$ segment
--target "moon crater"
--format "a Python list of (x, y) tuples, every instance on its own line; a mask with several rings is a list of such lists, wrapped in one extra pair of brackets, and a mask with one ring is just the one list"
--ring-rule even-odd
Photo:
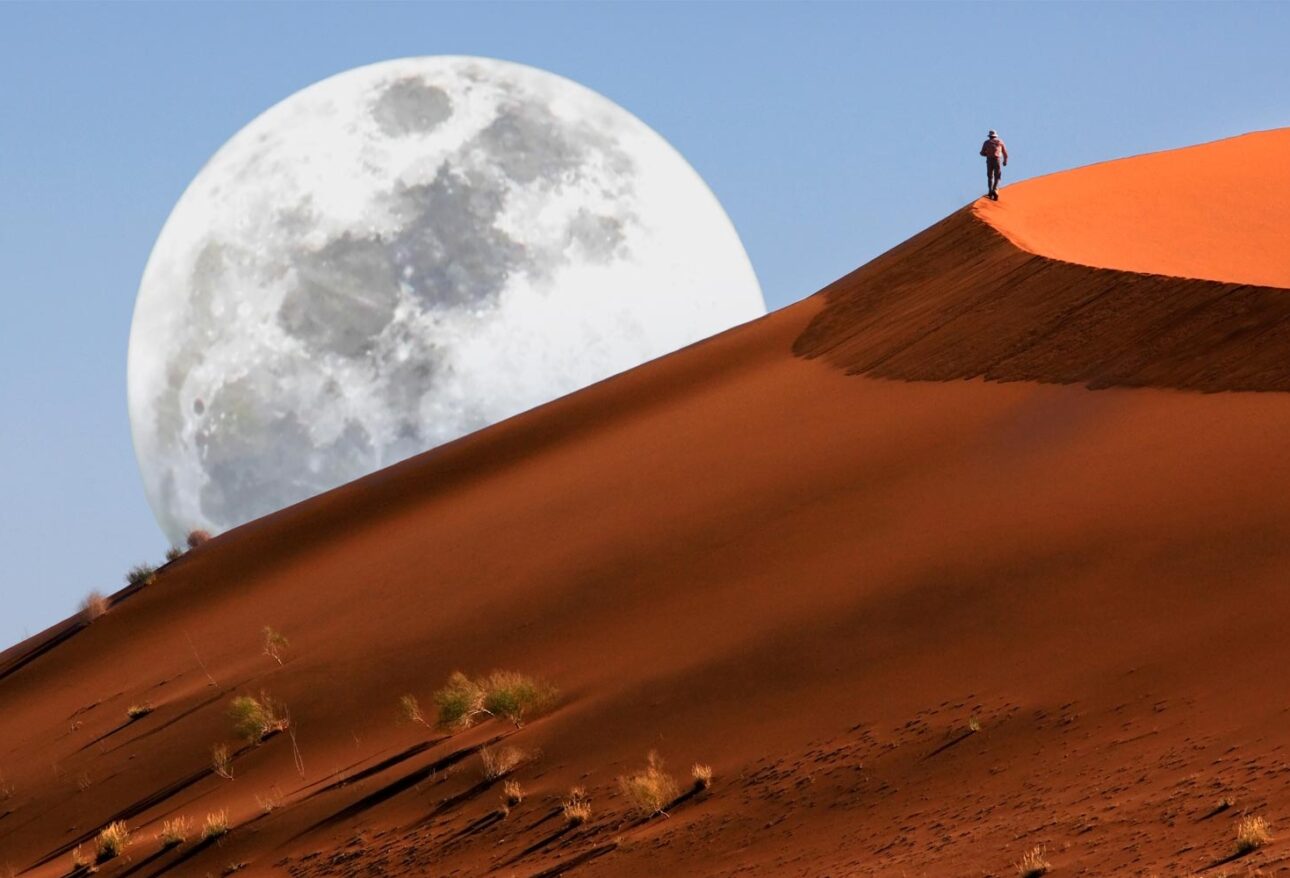
[(144, 272), (131, 331), (128, 382), (131, 424), (148, 499), (165, 533), (176, 542), (194, 527), (218, 532), (300, 500), (764, 313), (760, 289), (737, 234), (709, 189), (674, 149), (638, 119), (599, 95), (556, 75), (506, 62), (460, 56), (401, 59), (348, 71), (304, 89), (257, 117), (218, 151), (190, 184), (163, 228)]

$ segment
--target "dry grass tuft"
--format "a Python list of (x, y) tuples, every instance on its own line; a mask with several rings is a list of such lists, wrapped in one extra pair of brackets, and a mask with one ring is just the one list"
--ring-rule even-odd
[(146, 563), (133, 566), (126, 574), (125, 579), (128, 585), (150, 585), (155, 580), (156, 568)]
[(567, 823), (572, 826), (578, 826), (584, 824), (590, 819), (592, 811), (590, 801), (583, 787), (574, 787), (567, 798), (562, 801), (562, 813)]
[(139, 719), (152, 713), (154, 709), (151, 704), (145, 703), (128, 706), (127, 711), (127, 717), (131, 720)]
[(108, 609), (108, 601), (100, 591), (92, 590), (82, 601), (80, 607), (81, 614), (85, 622), (92, 622), (104, 615)]
[(512, 779), (507, 779), (503, 786), (503, 797), (507, 806), (512, 807), (518, 806), (524, 799), (524, 791), (522, 786), (518, 780)]
[(550, 685), (514, 671), (495, 671), (482, 678), (472, 679), (460, 672), (453, 672), (446, 685), (435, 693), (434, 698), (439, 710), (438, 722), (443, 726), (456, 729), (468, 728), (476, 722), (481, 715), (509, 720), (519, 728), (526, 720), (551, 709), (557, 698), (557, 691)]
[(177, 560), (185, 554), (185, 549), (177, 546), (173, 546), (168, 548), (165, 554), (166, 562), (172, 562)]
[(267, 815), (281, 807), (284, 802), (284, 796), (280, 790), (276, 786), (266, 795), (256, 794), (255, 798), (258, 806), (263, 814)]
[(1272, 838), (1266, 819), (1260, 816), (1244, 816), (1238, 821), (1236, 829), (1236, 849), (1238, 853), (1247, 853), (1263, 846), (1270, 842)]
[(190, 819), (185, 816), (163, 821), (161, 829), (157, 836), (163, 850), (183, 844), (192, 832), (192, 824)]
[(713, 780), (713, 770), (710, 765), (697, 763), (692, 766), (691, 775), (694, 781), (695, 788), (705, 790), (711, 788)]
[(420, 724), (429, 728), (430, 724), (425, 718), (417, 698), (411, 694), (404, 694), (399, 701), (399, 710), (401, 718), (408, 722)]
[(73, 873), (83, 870), (85, 870), (92, 866), (92, 862), (90, 858), (82, 852), (81, 846), (77, 845), (71, 852), (72, 866)]
[(1023, 878), (1037, 878), (1048, 873), (1051, 868), (1051, 863), (1045, 858), (1045, 849), (1041, 846), (1036, 846), (1026, 853), (1016, 865), (1016, 871)]
[(280, 665), (283, 665), (283, 654), (289, 646), (289, 641), (285, 636), (271, 627), (266, 626), (263, 628), (264, 640), (263, 653), (275, 661)]
[(224, 837), (229, 831), (228, 819), (226, 810), (221, 810), (217, 812), (212, 812), (207, 815), (201, 834), (202, 841)]
[(628, 801), (630, 809), (640, 817), (651, 817), (658, 814), (666, 814), (665, 808), (678, 796), (679, 789), (674, 778), (663, 770), (663, 763), (655, 751), (648, 753), (646, 768), (634, 774), (619, 778), (619, 787)]
[(209, 541), (212, 537), (208, 531), (201, 529), (197, 529), (192, 531), (188, 534), (186, 542), (189, 549), (194, 549)]
[(271, 734), (287, 730), (291, 726), (285, 706), (271, 698), (267, 693), (261, 692), (259, 697), (239, 696), (234, 699), (230, 708), (230, 716), (233, 720), (235, 733), (249, 743), (258, 744)]
[(123, 821), (116, 821), (101, 830), (96, 839), (96, 863), (102, 863), (121, 855), (129, 843), (130, 839), (130, 834), (126, 825)]
[(233, 780), (232, 760), (232, 756), (227, 745), (223, 744), (218, 744), (213, 746), (212, 751), (212, 765), (216, 774), (223, 778)]
[(526, 762), (530, 760), (531, 755), (525, 751), (512, 746), (504, 746), (497, 748), (484, 747), (480, 751), (484, 780), (494, 781), (505, 776)]

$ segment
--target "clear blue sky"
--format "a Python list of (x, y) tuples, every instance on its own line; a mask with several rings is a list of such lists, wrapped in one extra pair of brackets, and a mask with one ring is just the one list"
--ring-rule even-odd
[(111, 592), (130, 563), (160, 560), (166, 546), (144, 498), (131, 444), (125, 401), (125, 356), (134, 297), (151, 246), (171, 208), (194, 174), (228, 137), (270, 105), (312, 82), (354, 66), (414, 54), (475, 54), (523, 62), (575, 79), (618, 102), (668, 138), (709, 182), (742, 236), (772, 309), (805, 296), (977, 196), (984, 186), (977, 149), (987, 127), (997, 127), (1010, 147), (1009, 181), (1091, 162), (1290, 124), (1290, 4), (686, 4), (628, 4), (0, 4), (0, 464), (0, 648), (63, 618), (93, 588)]

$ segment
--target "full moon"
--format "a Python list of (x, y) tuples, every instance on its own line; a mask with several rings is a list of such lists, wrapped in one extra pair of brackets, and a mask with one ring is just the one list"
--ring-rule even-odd
[(307, 87), (261, 114), (219, 149), (182, 194), (155, 243), (139, 288), (129, 342), (128, 401), (133, 438), (150, 505), (167, 537), (178, 544), (191, 529), (223, 531), (483, 427), (766, 312), (761, 291), (739, 237), (714, 195), (676, 150), (632, 114), (591, 90), (548, 72), (498, 60), (441, 56), (396, 60), (350, 70)]

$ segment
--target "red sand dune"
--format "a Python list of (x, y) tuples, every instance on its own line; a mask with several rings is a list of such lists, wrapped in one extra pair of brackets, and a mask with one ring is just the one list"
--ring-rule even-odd
[[(1011, 875), (1023, 852), (1042, 845), (1056, 875), (1279, 874), (1290, 860), (1280, 840), (1233, 860), (1237, 819), (1249, 813), (1290, 834), (1290, 642), (1282, 636), (1290, 606), (1290, 474), (1286, 276), (1269, 224), (1285, 211), (1290, 133), (1279, 131), (1032, 180), (954, 215), (804, 302), (224, 535), (166, 566), (153, 584), (115, 597), (108, 613), (86, 626), (72, 620), (0, 655), (0, 874), (68, 875), (73, 849), (115, 817), (134, 829), (134, 844), (99, 875), (294, 875), (708, 876)], [(428, 696), (455, 668), (474, 673), (500, 667), (535, 673), (562, 688), (559, 708), (517, 731), (497, 720), (449, 737), (397, 720), (399, 695)], [(646, 822), (629, 818), (615, 782), (654, 749), (682, 779), (696, 760), (715, 767), (714, 786)], [(236, 756), (232, 781), (210, 771), (211, 745), (233, 740), (227, 709), (234, 695), (266, 690), (289, 705), (296, 739), (281, 734)], [(482, 783), (477, 746), (500, 737), (541, 757), (516, 772), (529, 796), (503, 818), (497, 811), (501, 784)], [(232, 832), (220, 843), (158, 851), (161, 820), (227, 809)], [(1196, 231), (1193, 178), (1222, 165), (1227, 222)], [(585, 786), (594, 810), (587, 825), (567, 829), (555, 806), (573, 785)], [(1115, 229), (1091, 216), (1108, 178), (1143, 198), (1114, 212)], [(260, 651), (266, 624), (291, 639), (281, 666)], [(148, 702), (155, 711), (127, 724), (127, 706)]]

